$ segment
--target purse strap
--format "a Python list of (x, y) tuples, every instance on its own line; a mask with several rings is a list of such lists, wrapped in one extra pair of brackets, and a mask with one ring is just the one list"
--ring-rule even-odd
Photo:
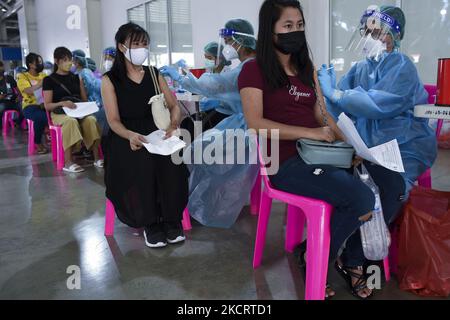
[(326, 116), (324, 107), (322, 101), (319, 96), (317, 90), (316, 86), (315, 85), (313, 86), (316, 96), (317, 100), (319, 104), (319, 106), (322, 116), (323, 117), (325, 126), (328, 126), (328, 117)]
[(48, 76), (56, 83), (65, 91), (71, 96), (73, 96), (72, 92), (64, 85), (59, 81), (53, 77), (52, 76)]
[(153, 66), (149, 66), (150, 72), (153, 82), (157, 95), (161, 94), (161, 90), (159, 84), (159, 82), (157, 78), (155, 73), (154, 68)]

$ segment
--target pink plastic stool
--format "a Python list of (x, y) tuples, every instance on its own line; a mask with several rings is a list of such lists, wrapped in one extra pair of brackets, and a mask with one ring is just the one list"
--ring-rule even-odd
[(13, 110), (6, 110), (3, 115), (2, 122), (3, 131), (3, 135), (6, 135), (9, 128), (14, 128), (14, 116), (19, 117), (19, 113), (17, 111)]
[[(105, 223), (105, 236), (112, 236), (114, 235), (115, 211), (114, 207), (110, 200), (107, 199), (106, 202)], [(190, 217), (190, 215), (187, 208), (186, 208), (183, 213), (183, 219), (182, 223), (184, 231), (188, 231), (192, 229)]]
[(36, 147), (34, 141), (35, 137), (34, 126), (34, 122), (31, 120), (27, 120), (28, 130), (28, 154), (29, 156), (34, 155), (36, 151)]

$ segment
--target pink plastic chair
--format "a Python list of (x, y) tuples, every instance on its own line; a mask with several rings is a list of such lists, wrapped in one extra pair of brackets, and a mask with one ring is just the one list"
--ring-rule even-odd
[[(114, 235), (114, 231), (115, 217), (116, 215), (114, 207), (111, 201), (107, 199), (106, 203), (105, 222), (105, 236), (112, 236)], [(190, 217), (190, 215), (187, 208), (186, 208), (183, 213), (183, 219), (182, 223), (184, 231), (188, 231), (192, 229)]]
[[(428, 169), (423, 175), (418, 178), (418, 182), (419, 186), (430, 189), (432, 188), (432, 184), (431, 169)], [(428, 103), (431, 104), (435, 104), (437, 91), (437, 86), (433, 85), (425, 85), (425, 89), (426, 89), (429, 95), (429, 98)], [(438, 120), (438, 122), (436, 132), (436, 137), (439, 139), (443, 124), (443, 120)]]
[(51, 134), (51, 138), (52, 156), (53, 161), (57, 163), (57, 170), (62, 171), (64, 167), (65, 163), (65, 159), (63, 143), (62, 131), (62, 127), (58, 125), (54, 125), (52, 121), (50, 113), (46, 110), (48, 120), (49, 128)]
[[(257, 180), (263, 179), (264, 183), (264, 189), (262, 193), (260, 206), (256, 240), (255, 247), (253, 266), (256, 270), (261, 265), (265, 243), (267, 229), (273, 199), (282, 201), (288, 205), (286, 231), (285, 250), (290, 253), (302, 242), (305, 223), (307, 224), (307, 257), (308, 265), (306, 279), (305, 300), (324, 300), (328, 267), (330, 239), (330, 221), (333, 208), (330, 204), (322, 201), (291, 194), (277, 190), (273, 188), (268, 177), (265, 162), (259, 150), (259, 155), (261, 170), (261, 174)], [(386, 282), (390, 280), (389, 268), (385, 268), (385, 274)], [(384, 266), (389, 265), (389, 258), (384, 259)]]
[(308, 228), (307, 236), (308, 240), (307, 245), (307, 257), (308, 265), (306, 279), (306, 291), (305, 296), (306, 300), (324, 300), (325, 296), (326, 282), (328, 270), (328, 266), (330, 239), (330, 221), (333, 207), (325, 202), (279, 191), (273, 188), (268, 177), (264, 159), (259, 151), (261, 174), (264, 182), (264, 186), (261, 199), (253, 264), (255, 269), (261, 265), (262, 261), (267, 229), (273, 200), (279, 200), (288, 204), (288, 215), (286, 229), (286, 240), (285, 247), (286, 251), (292, 253), (297, 245), (302, 242), (304, 225), (306, 220)]
[[(57, 170), (62, 171), (65, 165), (65, 156), (63, 143), (62, 128), (61, 126), (53, 124), (50, 113), (47, 110), (47, 115), (49, 127), (51, 133), (51, 137), (52, 153), (53, 161), (57, 163)], [(99, 157), (103, 160), (103, 153), (100, 145), (99, 148)]]
[(13, 110), (5, 110), (2, 119), (3, 135), (6, 135), (8, 130), (14, 128), (14, 116), (19, 116), (19, 114), (17, 111)]
[(30, 156), (34, 155), (36, 151), (36, 147), (34, 141), (35, 136), (34, 127), (34, 122), (31, 120), (27, 119), (28, 131), (28, 155)]

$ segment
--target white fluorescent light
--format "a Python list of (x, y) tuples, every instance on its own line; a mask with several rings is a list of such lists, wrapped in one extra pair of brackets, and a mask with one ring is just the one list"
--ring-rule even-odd
[(157, 45), (158, 48), (167, 48), (167, 45)]

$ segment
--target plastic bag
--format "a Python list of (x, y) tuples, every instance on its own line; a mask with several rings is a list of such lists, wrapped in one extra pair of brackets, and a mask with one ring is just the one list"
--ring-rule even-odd
[(412, 190), (400, 222), (398, 268), (398, 275), (401, 290), (409, 291), (420, 296), (441, 297), (448, 297), (450, 293), (450, 193), (417, 187)]
[(380, 261), (385, 259), (389, 253), (389, 247), (391, 243), (390, 233), (386, 225), (383, 213), (380, 195), (378, 187), (374, 182), (364, 165), (361, 165), (361, 172), (355, 167), (355, 176), (356, 176), (371, 189), (375, 196), (375, 207), (373, 211), (373, 215), (371, 220), (364, 223), (360, 229), (364, 254), (367, 259), (373, 261)]

